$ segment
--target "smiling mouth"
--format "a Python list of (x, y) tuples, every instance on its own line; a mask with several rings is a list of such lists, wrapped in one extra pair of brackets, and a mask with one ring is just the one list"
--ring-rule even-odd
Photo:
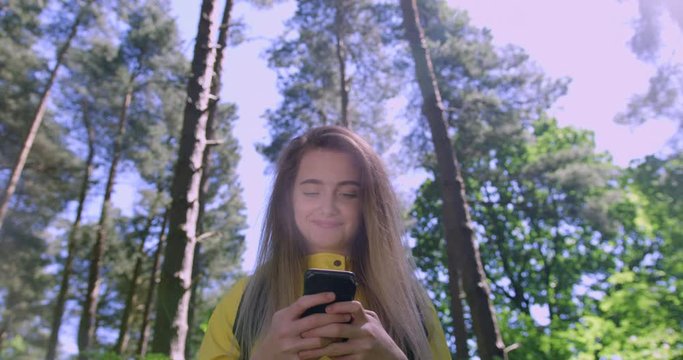
[(341, 222), (333, 221), (324, 221), (316, 220), (311, 222), (320, 227), (325, 228), (335, 228), (341, 226), (342, 224)]

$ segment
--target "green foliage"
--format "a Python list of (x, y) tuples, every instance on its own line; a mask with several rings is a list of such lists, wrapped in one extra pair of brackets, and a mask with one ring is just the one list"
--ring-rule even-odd
[[(548, 335), (577, 320), (583, 309), (577, 305), (582, 298), (573, 292), (585, 277), (604, 277), (614, 265), (605, 251), (603, 236), (599, 229), (603, 222), (594, 220), (606, 216), (606, 210), (591, 204), (608, 202), (611, 192), (607, 184), (610, 172), (599, 172), (609, 168), (602, 160), (602, 155), (592, 153), (592, 139), (584, 132), (558, 127), (554, 121), (540, 120), (534, 123), (535, 133), (530, 135), (534, 140), (525, 144), (518, 143), (519, 149), (505, 149), (475, 161), (463, 160), (463, 167), (468, 169), (467, 185), (471, 214), (479, 240), (483, 263), (494, 293), (496, 306), (520, 324), (526, 324), (525, 319), (530, 319), (532, 306), (545, 307), (550, 313), (551, 326), (537, 336)], [(418, 218), (412, 234), (418, 241), (414, 250), (419, 268), (426, 273), (429, 284), (437, 294), (448, 290), (443, 282), (445, 275), (445, 261), (439, 217), (441, 212), (438, 188), (429, 180), (420, 188), (412, 215)], [(435, 299), (438, 309), (450, 303), (445, 299)], [(547, 354), (557, 354), (560, 348), (552, 347)], [(525, 332), (533, 330), (531, 326), (522, 326)]]
[[(55, 217), (74, 196), (83, 172), (81, 162), (75, 154), (85, 154), (86, 142), (83, 119), (90, 121), (96, 133), (96, 169), (92, 183), (103, 185), (104, 169), (110, 160), (123, 97), (128, 88), (133, 88), (133, 99), (127, 113), (128, 123), (124, 146), (123, 174), (137, 183), (136, 204), (132, 215), (125, 216), (114, 208), (107, 224), (109, 239), (102, 268), (102, 289), (97, 324), (108, 334), (117, 334), (125, 298), (131, 290), (130, 278), (135, 260), (141, 256), (145, 259), (140, 284), (148, 284), (151, 253), (155, 250), (165, 205), (177, 148), (189, 63), (182, 53), (174, 19), (168, 16), (168, 4), (163, 1), (117, 1), (117, 9), (96, 7), (81, 31), (88, 36), (78, 37), (67, 58), (53, 93), (53, 99), (33, 149), (1, 237), (7, 251), (0, 253), (0, 304), (2, 308), (0, 324), (3, 330), (3, 359), (11, 352), (17, 356), (41, 357), (52, 305), (49, 301), (65, 255), (60, 244), (71, 221), (70, 212), (55, 222)], [(0, 96), (0, 104), (5, 114), (0, 121), (0, 180), (6, 179), (43, 84), (48, 61), (34, 47), (39, 42), (57, 47), (81, 2), (54, 2), (47, 8), (43, 2), (19, 1), (0, 8)], [(235, 168), (239, 159), (237, 141), (231, 134), (235, 107), (225, 106), (218, 117), (218, 137), (226, 141), (215, 147), (207, 213), (204, 228), (217, 234), (203, 241), (206, 252), (203, 261), (205, 279), (201, 284), (209, 293), (220, 287), (238, 270), (243, 243), (244, 207)], [(95, 236), (94, 215), (91, 209), (78, 232), (72, 289), (65, 316), (72, 316), (73, 302), (81, 303), (87, 280), (88, 266), (87, 257)], [(139, 335), (141, 300), (146, 297), (147, 286), (137, 286), (138, 305), (131, 320), (129, 351)], [(101, 348), (92, 353), (99, 358), (122, 358)], [(146, 238), (145, 254), (137, 254), (137, 246)], [(109, 346), (113, 336), (104, 336), (98, 346)], [(143, 230), (148, 218), (152, 219), (151, 231), (145, 234)], [(90, 193), (101, 196), (100, 186), (93, 186)], [(154, 205), (153, 200), (159, 190), (162, 199)], [(98, 205), (94, 201), (85, 208), (95, 209)]]
[(497, 314), (500, 321), (502, 334), (507, 346), (516, 346), (516, 349), (512, 351), (508, 354), (510, 360), (557, 359), (565, 359), (572, 358), (572, 353), (567, 339), (561, 335), (563, 325), (552, 324), (548, 327), (539, 326), (533, 318), (528, 314), (505, 309), (501, 309)]
[[(465, 178), (467, 195), (485, 269), (495, 296), (495, 305), (506, 344), (520, 346), (509, 354), (511, 359), (600, 358), (676, 358), (681, 356), (680, 330), (683, 326), (681, 307), (681, 201), (681, 158), (678, 152), (664, 159), (650, 157), (628, 169), (621, 171), (612, 165), (609, 155), (596, 152), (591, 132), (559, 127), (556, 122), (543, 116), (544, 111), (563, 91), (564, 83), (548, 81), (530, 65), (524, 54), (513, 48), (493, 50), (488, 34), (471, 29), (464, 14), (444, 16), (445, 8), (432, 2), (422, 2), (423, 13), (453, 140)], [(452, 334), (445, 253), (440, 218), (441, 213), (438, 187), (429, 179), (419, 189), (411, 214), (417, 220), (411, 234), (416, 240), (414, 254), (448, 334)], [(435, 168), (427, 133), (421, 124), (406, 141), (413, 157), (427, 169)], [(543, 309), (550, 314), (546, 320), (533, 309)]]
[(155, 353), (153, 353), (145, 355), (144, 359), (147, 360), (168, 360), (170, 359), (167, 355)]
[[(347, 86), (349, 93), (349, 126), (367, 138), (381, 153), (392, 144), (394, 129), (384, 118), (384, 105), (388, 99), (396, 95), (396, 69), (392, 68), (388, 49), (383, 45), (382, 30), (377, 22), (385, 17), (382, 13), (387, 11), (386, 6), (375, 4), (368, 1), (343, 1), (333, 2), (317, 0), (298, 1), (296, 14), (286, 24), (287, 30), (268, 51), (269, 66), (278, 72), (278, 86), (283, 98), (277, 109), (266, 111), (271, 140), (258, 146), (258, 150), (271, 162), (275, 161), (280, 150), (291, 138), (314, 126), (325, 125), (341, 125), (341, 70), (336, 46), (338, 39), (342, 39)], [(335, 21), (337, 11), (341, 11), (341, 21)]]
[[(109, 350), (104, 350), (100, 351), (94, 351), (87, 353), (88, 359), (97, 360), (118, 360), (127, 359), (127, 357), (121, 355)], [(150, 353), (139, 359), (143, 360), (167, 360), (171, 359), (166, 355), (157, 353)]]
[(567, 330), (563, 337), (568, 340), (579, 359), (591, 359), (597, 356), (608, 358), (617, 356), (623, 359), (675, 359), (683, 356), (683, 331), (681, 331), (681, 317), (672, 316), (671, 309), (680, 309), (683, 304), (678, 294), (672, 293), (665, 285), (650, 282), (635, 273), (627, 271), (613, 274), (608, 280), (614, 290), (599, 301), (599, 313), (584, 316), (574, 329)]
[[(41, 348), (47, 336), (45, 329), (50, 308), (49, 289), (54, 283), (54, 278), (46, 271), (51, 259), (47, 241), (49, 237), (46, 231), (53, 220), (75, 196), (77, 170), (81, 167), (80, 160), (67, 146), (67, 129), (56, 121), (52, 112), (48, 111), (44, 117), (43, 124), (37, 135), (16, 191), (9, 204), (9, 213), (0, 232), (0, 239), (3, 249), (0, 253), (0, 336), (3, 342), (0, 354), (1, 358), (33, 358), (41, 356)], [(46, 3), (42, 1), (13, 1), (0, 6), (0, 91), (0, 106), (2, 113), (0, 120), (0, 186), (5, 187), (35, 112), (40, 95), (44, 90), (49, 62), (33, 48), (46, 33), (40, 18), (44, 15)]]
[[(559, 126), (543, 115), (555, 99), (565, 92), (566, 81), (550, 81), (534, 66), (520, 49), (512, 47), (497, 49), (492, 46), (490, 33), (469, 26), (466, 14), (449, 10), (442, 1), (421, 2), (421, 13), (442, 95), (451, 136), (465, 181), (467, 198), (486, 274), (490, 282), (507, 344), (517, 343), (523, 347), (510, 355), (514, 358), (566, 358), (570, 351), (556, 335), (576, 321), (590, 304), (590, 298), (574, 291), (587, 279), (605, 279), (615, 265), (605, 247), (616, 229), (608, 210), (620, 199), (615, 188), (617, 172), (607, 155), (596, 153), (592, 133)], [(417, 244), (414, 250), (420, 268), (434, 292), (437, 307), (446, 320), (446, 329), (451, 332), (445, 253), (439, 219), (441, 214), (438, 188), (430, 180), (419, 189), (412, 215), (418, 217), (412, 234)], [(415, 130), (406, 141), (414, 159), (427, 169), (435, 169), (435, 161), (424, 123), (415, 123)], [(549, 318), (532, 320), (532, 308), (548, 310)]]
[(6, 345), (5, 344), (1, 350), (0, 348), (0, 356), (4, 359), (25, 359), (28, 351), (28, 347), (24, 339), (21, 335), (17, 335), (10, 339)]
[[(3, 110), (3, 115), (0, 119), (0, 182), (4, 188), (28, 130), (27, 126), (31, 121), (36, 109), (39, 94), (44, 90), (47, 65), (47, 61), (32, 49), (43, 32), (39, 19), (46, 5), (41, 1), (22, 1), (4, 5), (0, 11), (0, 99), (0, 106)], [(6, 222), (14, 224), (14, 229), (28, 236), (43, 229), (54, 215), (60, 211), (68, 200), (73, 198), (75, 189), (70, 182), (80, 161), (66, 147), (66, 133), (64, 127), (54, 121), (51, 114), (47, 113), (42, 127), (37, 136), (16, 193), (10, 205), (11, 212)], [(1, 237), (9, 239), (13, 234), (5, 233)]]

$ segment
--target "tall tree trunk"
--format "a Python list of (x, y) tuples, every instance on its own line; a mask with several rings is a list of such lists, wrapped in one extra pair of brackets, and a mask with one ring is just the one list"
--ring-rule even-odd
[(99, 288), (101, 280), (99, 275), (102, 259), (106, 245), (107, 237), (107, 225), (111, 203), (111, 197), (117, 172), (117, 168), (122, 150), (122, 144), (124, 135), (128, 109), (132, 99), (132, 80), (124, 96), (119, 117), (117, 133), (114, 145), (112, 159), (110, 166), (101, 212), (96, 234), (96, 240), (91, 252), (91, 261), (89, 269), (88, 287), (79, 326), (78, 335), (79, 357), (83, 359), (87, 358), (86, 352), (89, 350), (94, 340), (96, 329), (96, 318), (99, 295)]
[[(406, 33), (415, 63), (416, 76), (424, 100), (423, 112), (429, 124), (438, 164), (438, 171), (435, 175), (441, 187), (443, 206), (443, 219), (448, 257), (449, 274), (455, 274), (460, 270), (467, 299), (472, 316), (474, 330), (477, 340), (479, 356), (483, 359), (505, 358), (504, 346), (490, 299), (490, 292), (482, 265), (470, 220), (466, 201), (464, 185), (455, 153), (449, 139), (442, 110), (440, 94), (420, 23), (416, 0), (400, 0)], [(450, 281), (458, 281), (452, 277)]]
[[(204, 151), (202, 160), (203, 170), (200, 183), (199, 206), (199, 211), (197, 219), (197, 234), (201, 235), (204, 231), (202, 225), (208, 193), (208, 178), (210, 174), (211, 163), (210, 158), (211, 151), (213, 146), (217, 145), (215, 137), (215, 126), (216, 116), (222, 85), (221, 77), (222, 75), (222, 65), (225, 54), (229, 32), (231, 13), (233, 5), (233, 0), (227, 0), (224, 9), (219, 29), (216, 51), (216, 55), (210, 92), (212, 96), (210, 98), (208, 108), (208, 114), (206, 126), (206, 133), (207, 145)], [(201, 278), (201, 274), (203, 265), (201, 260), (201, 242), (197, 242), (194, 253), (194, 258), (192, 272), (192, 283), (190, 303), (188, 318), (188, 324), (190, 333), (196, 330), (195, 321), (195, 312), (197, 304), (197, 295)], [(191, 358), (191, 336), (188, 335), (186, 345), (186, 357)]]
[(38, 131), (41, 125), (47, 105), (47, 101), (50, 95), (52, 87), (65, 56), (72, 42), (85, 15), (85, 8), (91, 3), (89, 2), (81, 8), (72, 25), (68, 35), (64, 43), (59, 49), (56, 55), (55, 64), (51, 70), (46, 84), (34, 113), (30, 128), (24, 140), (22, 148), (15, 162), (8, 182), (0, 201), (0, 229), (1, 229), (9, 207), (9, 203), (13, 195)]
[(137, 347), (137, 354), (140, 358), (144, 357), (147, 351), (148, 342), (150, 330), (150, 317), (156, 286), (159, 281), (159, 271), (158, 271), (161, 259), (161, 255), (164, 248), (169, 211), (167, 208), (164, 214), (163, 221), (159, 235), (158, 243), (154, 255), (154, 259), (150, 275), (151, 273), (141, 323), (140, 335)]
[(139, 280), (141, 273), (143, 260), (145, 257), (145, 246), (146, 240), (149, 234), (156, 216), (155, 212), (162, 196), (162, 188), (159, 186), (154, 200), (151, 205), (144, 228), (140, 234), (140, 244), (136, 253), (136, 260), (130, 282), (129, 291), (127, 295), (116, 344), (114, 350), (117, 354), (121, 354), (125, 352), (128, 344), (128, 331), (132, 314), (137, 304), (137, 296)]
[(336, 1), (335, 18), (336, 54), (338, 62), (340, 77), (340, 88), (341, 114), (340, 125), (347, 128), (350, 128), (350, 124), (348, 116), (349, 90), (348, 80), (346, 74), (346, 47), (344, 41), (345, 32), (344, 15), (344, 0), (340, 0)]
[[(461, 277), (458, 271), (457, 267), (455, 267), (452, 273), (450, 268), (449, 271), (449, 276), (450, 280), (448, 285), (450, 290), (451, 296), (450, 304), (453, 321), (456, 349), (456, 359), (461, 360), (465, 360), (469, 359), (469, 347), (467, 343), (468, 337), (468, 333), (465, 321), (460, 287), (461, 281)], [(449, 258), (452, 256), (449, 253)]]
[(172, 359), (183, 359), (187, 329), (187, 319), (190, 296), (193, 259), (197, 236), (196, 226), (199, 209), (200, 184), (203, 171), (202, 160), (206, 142), (206, 127), (213, 70), (216, 57), (213, 44), (217, 31), (214, 24), (217, 13), (217, 0), (203, 0), (192, 64), (192, 75), (188, 83), (186, 104), (179, 151), (171, 190), (172, 200), (170, 215), (168, 242), (165, 250), (158, 296), (152, 348), (154, 352), (166, 354)]
[(80, 191), (76, 217), (72, 225), (68, 239), (67, 246), (67, 257), (65, 261), (60, 288), (55, 306), (54, 308), (50, 336), (46, 356), (46, 360), (51, 360), (56, 358), (56, 352), (59, 334), (66, 301), (69, 291), (69, 284), (74, 256), (75, 256), (76, 234), (79, 228), (82, 215), (91, 177), (94, 167), (94, 159), (95, 151), (94, 147), (95, 135), (94, 130), (90, 123), (87, 106), (83, 104), (83, 120), (87, 135), (88, 151), (85, 169)]

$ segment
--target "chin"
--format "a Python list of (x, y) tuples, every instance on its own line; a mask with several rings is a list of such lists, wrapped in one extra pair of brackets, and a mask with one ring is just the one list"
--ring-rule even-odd
[(333, 253), (340, 253), (344, 254), (348, 252), (345, 243), (337, 241), (333, 241), (325, 242), (327, 241), (323, 241), (313, 244), (309, 247), (312, 249), (312, 253), (318, 253), (322, 252)]

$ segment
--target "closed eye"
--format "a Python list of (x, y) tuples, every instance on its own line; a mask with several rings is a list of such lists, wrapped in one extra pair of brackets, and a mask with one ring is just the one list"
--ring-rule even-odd
[(319, 193), (317, 192), (303, 192), (304, 195), (308, 197), (313, 197), (319, 195)]
[(341, 193), (342, 196), (346, 198), (356, 198), (358, 197), (357, 193)]

